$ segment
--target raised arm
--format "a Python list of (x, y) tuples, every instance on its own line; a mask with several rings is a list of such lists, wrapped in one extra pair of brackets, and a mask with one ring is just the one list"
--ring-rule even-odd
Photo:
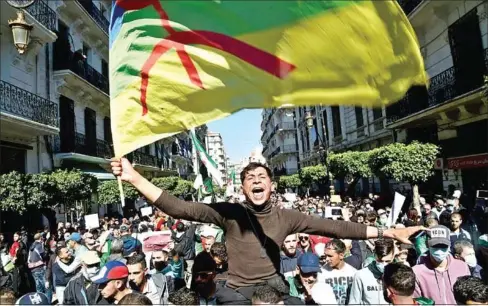
[(213, 223), (222, 227), (223, 223), (223, 219), (219, 212), (219, 204), (211, 205), (207, 205), (199, 203), (187, 202), (179, 199), (162, 190), (150, 182), (137, 172), (133, 168), (129, 161), (125, 158), (121, 158), (120, 161), (112, 161), (111, 165), (114, 176), (120, 176), (122, 180), (130, 183), (152, 203), (158, 208), (173, 218), (206, 223)]
[[(297, 211), (287, 210), (281, 210), (285, 219), (289, 225), (289, 234), (298, 233), (305, 233), (319, 235), (334, 238), (361, 240), (373, 238), (378, 238), (379, 234), (378, 228), (352, 222), (344, 221), (339, 221), (317, 218), (312, 216), (308, 216)], [(424, 229), (423, 227), (418, 226), (399, 229), (388, 229), (384, 230), (383, 235), (384, 238), (393, 238), (403, 243), (410, 244), (409, 237), (419, 231)]]

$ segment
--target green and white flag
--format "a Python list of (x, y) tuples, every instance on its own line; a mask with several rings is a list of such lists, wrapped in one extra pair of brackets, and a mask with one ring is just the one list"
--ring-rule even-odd
[[(205, 149), (196, 136), (194, 129), (190, 130), (190, 134), (193, 144), (196, 149), (198, 156), (203, 164), (206, 168), (209, 174), (216, 183), (221, 187), (223, 186), (223, 182), (221, 178), (221, 175), (217, 167), (217, 165), (213, 160), (208, 154)], [(205, 185), (205, 178), (203, 178), (203, 182)]]

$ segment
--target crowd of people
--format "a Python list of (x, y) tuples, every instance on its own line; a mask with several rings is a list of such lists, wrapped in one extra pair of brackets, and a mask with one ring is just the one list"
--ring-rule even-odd
[(180, 200), (157, 188), (137, 173), (126, 159), (111, 164), (114, 174), (135, 186), (155, 208), (151, 216), (104, 217), (100, 219), (98, 228), (88, 228), (83, 224), (58, 223), (55, 233), (48, 228), (31, 236), (24, 230), (9, 237), (0, 234), (0, 304), (34, 305), (39, 304), (80, 305), (112, 304), (125, 305), (222, 305), (307, 304), (330, 305), (377, 304), (488, 304), (488, 278), (485, 273), (488, 244), (487, 235), (478, 235), (476, 210), (481, 206), (462, 202), (458, 191), (448, 198), (436, 197), (420, 200), (420, 207), (406, 209), (392, 225), (387, 222), (392, 209), (373, 195), (363, 198), (334, 201), (327, 197), (298, 197), (292, 203), (273, 191), (270, 170), (262, 164), (251, 163), (241, 173), (243, 201), (233, 198), (224, 203), (202, 204)]

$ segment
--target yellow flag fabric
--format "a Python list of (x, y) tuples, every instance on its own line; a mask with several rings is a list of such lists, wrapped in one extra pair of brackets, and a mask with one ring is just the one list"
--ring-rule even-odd
[(163, 138), (226, 116), (245, 108), (262, 108), (313, 105), (352, 105), (372, 107), (385, 105), (399, 100), (413, 84), (426, 84), (428, 79), (424, 69), (423, 61), (415, 34), (407, 18), (396, 1), (332, 1), (328, 0), (302, 1), (201, 1), (117, 0), (112, 12), (110, 31), (110, 74), (112, 127), (115, 153), (120, 156)]

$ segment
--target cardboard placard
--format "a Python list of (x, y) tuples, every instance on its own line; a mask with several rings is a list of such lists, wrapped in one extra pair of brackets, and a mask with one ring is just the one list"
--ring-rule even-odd
[(140, 210), (142, 216), (149, 216), (153, 214), (153, 209), (150, 205), (149, 207), (142, 207)]
[(339, 196), (341, 195), (332, 195), (330, 199), (330, 202), (333, 203), (341, 203), (342, 201), (341, 197)]
[(94, 229), (99, 228), (100, 224), (99, 223), (99, 218), (98, 214), (89, 214), (91, 215), (86, 215), (84, 216), (85, 220), (85, 227), (88, 229)]

